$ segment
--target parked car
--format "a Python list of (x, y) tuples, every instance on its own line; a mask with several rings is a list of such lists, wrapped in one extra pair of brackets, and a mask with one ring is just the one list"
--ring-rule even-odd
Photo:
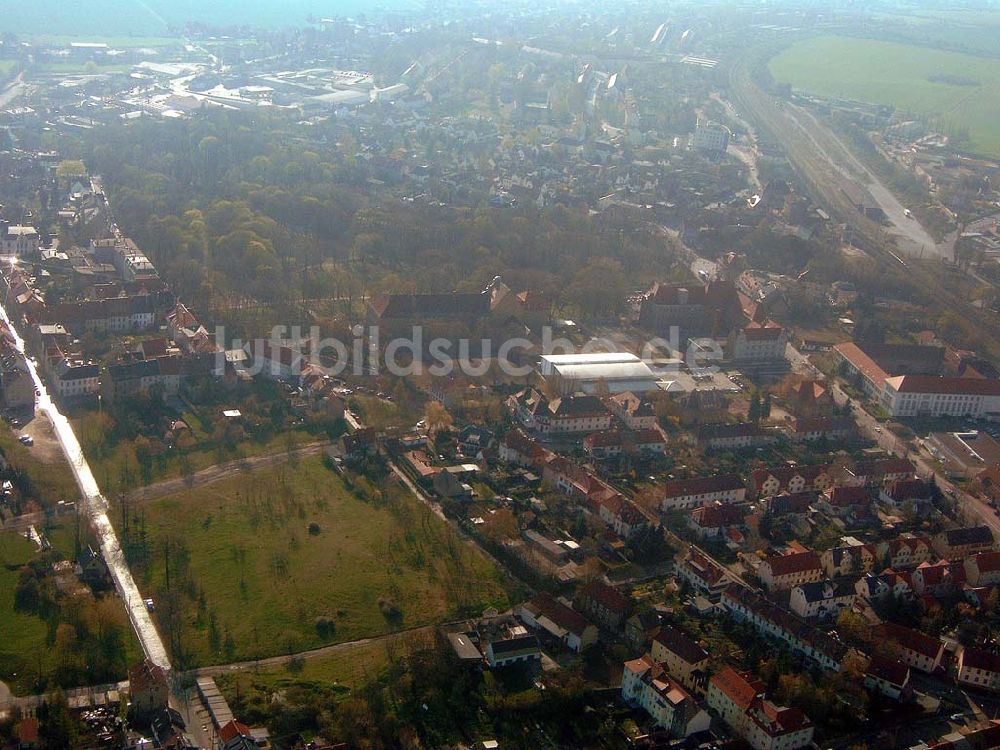
[(32, 446), (34, 441), (30, 435), (20, 435), (18, 439), (21, 443), (27, 446)]

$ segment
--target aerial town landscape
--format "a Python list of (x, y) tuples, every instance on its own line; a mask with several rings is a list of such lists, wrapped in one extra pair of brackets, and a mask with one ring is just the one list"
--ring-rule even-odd
[(991, 750), (1000, 744), (1000, 6), (990, 2), (589, 3), (566, 0), (496, 5), (476, 0), (208, 3), (113, 0), (86, 7), (59, 0), (0, 0), (0, 750), (305, 750), (614, 748), (700, 750)]

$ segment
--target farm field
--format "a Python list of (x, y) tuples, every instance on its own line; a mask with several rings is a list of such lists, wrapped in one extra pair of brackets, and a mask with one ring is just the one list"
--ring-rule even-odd
[(352, 490), (318, 457), (312, 457), (205, 485), (132, 508), (133, 526), (141, 522), (149, 540), (147, 561), (135, 568), (141, 589), (155, 600), (160, 629), (173, 648), (175, 661), (187, 666), (220, 663), (274, 656), (406, 629), (506, 605), (507, 597), (502, 576), (485, 558), (451, 532), (450, 528), (398, 485)]
[(823, 96), (890, 105), (914, 115), (928, 117), (934, 126), (951, 135), (967, 133), (968, 137), (957, 145), (984, 156), (1000, 157), (1000, 67), (995, 59), (890, 42), (834, 36), (820, 36), (796, 43), (771, 60), (770, 69), (775, 80), (792, 85), (794, 89)]

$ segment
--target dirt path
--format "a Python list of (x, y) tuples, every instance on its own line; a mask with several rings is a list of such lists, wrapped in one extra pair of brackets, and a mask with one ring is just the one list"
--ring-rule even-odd
[(172, 494), (258, 469), (318, 454), (330, 445), (330, 441), (318, 441), (300, 446), (291, 450), (283, 450), (235, 460), (205, 468), (188, 476), (163, 480), (132, 491), (131, 496), (133, 500), (146, 501)]

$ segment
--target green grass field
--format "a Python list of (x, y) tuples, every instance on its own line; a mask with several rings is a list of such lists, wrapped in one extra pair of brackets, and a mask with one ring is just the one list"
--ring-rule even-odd
[(230, 702), (235, 702), (239, 698), (245, 699), (250, 695), (268, 696), (291, 688), (328, 689), (336, 685), (347, 689), (358, 689), (371, 682), (393, 661), (402, 658), (415, 648), (426, 647), (433, 645), (433, 637), (420, 630), (416, 633), (393, 634), (387, 638), (346, 645), (336, 651), (280, 666), (270, 666), (222, 675), (216, 678), (217, 685)]
[[(140, 507), (151, 539), (150, 563), (143, 570), (140, 588), (163, 603), (179, 596), (185, 620), (174, 631), (180, 633), (191, 664), (217, 663), (278, 655), (428, 624), (508, 602), (501, 573), (423, 506), (398, 486), (379, 502), (359, 499), (317, 456), (152, 501)], [(170, 641), (169, 607), (157, 605), (162, 630)], [(333, 620), (332, 632), (321, 635), (316, 627), (317, 617)], [(166, 591), (167, 554), (172, 561), (173, 593)]]
[(38, 34), (26, 37), (26, 41), (37, 46), (67, 46), (74, 42), (86, 42), (105, 43), (114, 48), (122, 49), (166, 47), (183, 44), (183, 40), (175, 37), (155, 36), (112, 36), (79, 34), (79, 35)]
[(1000, 63), (995, 59), (889, 42), (833, 36), (820, 36), (796, 43), (770, 61), (770, 70), (776, 81), (791, 83), (795, 89), (820, 95), (890, 105), (914, 115), (929, 117), (934, 126), (952, 135), (968, 132), (968, 140), (958, 144), (972, 152), (1000, 158)]
[(44, 658), (48, 628), (47, 623), (40, 617), (15, 611), (14, 605), (15, 591), (21, 567), (35, 556), (37, 547), (32, 543), (14, 532), (0, 532), (0, 679), (7, 681), (15, 692), (23, 692), (24, 687), (33, 682), (36, 672), (48, 668)]

